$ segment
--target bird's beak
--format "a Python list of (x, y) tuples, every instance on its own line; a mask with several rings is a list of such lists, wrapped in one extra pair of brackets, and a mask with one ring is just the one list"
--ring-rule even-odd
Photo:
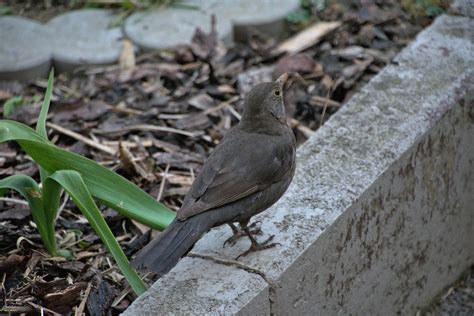
[(279, 85), (282, 90), (283, 91), (285, 84), (287, 81), (289, 77), (289, 73), (285, 73), (281, 75), (276, 81)]
[[(280, 88), (282, 94), (284, 95), (285, 91), (285, 86), (287, 83), (290, 74), (288, 73), (283, 73), (276, 81)], [(278, 110), (275, 116), (282, 124), (287, 124), (286, 120), (285, 111), (284, 101), (282, 99), (281, 105), (281, 109), (278, 109)]]

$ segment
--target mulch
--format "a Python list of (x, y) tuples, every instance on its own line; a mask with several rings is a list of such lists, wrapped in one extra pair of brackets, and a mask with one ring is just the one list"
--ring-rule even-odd
[[(302, 75), (304, 82), (296, 83), (287, 96), (287, 113), (300, 145), (386, 65), (391, 63), (396, 54), (432, 19), (426, 17), (414, 18), (405, 12), (396, 1), (355, 1), (351, 4), (347, 1), (333, 2), (323, 10), (316, 12), (310, 21), (339, 21), (343, 24), (317, 44), (293, 56), (284, 56), (276, 50), (279, 42), (256, 34), (246, 43), (229, 49), (216, 39), (216, 34), (197, 30), (191, 44), (177, 47), (173, 50), (146, 53), (135, 56), (124, 51), (120, 65), (86, 69), (75, 75), (57, 75), (49, 119), (49, 138), (58, 146), (88, 157), (128, 178), (171, 209), (178, 210), (185, 194), (206, 158), (229, 128), (238, 123), (246, 92), (257, 82), (271, 79), (286, 71), (296, 71)], [(49, 256), (44, 250), (27, 206), (16, 194), (9, 193), (0, 203), (0, 311), (35, 315), (42, 311), (46, 314), (68, 314), (115, 315), (126, 309), (135, 297), (117, 266), (83, 216), (66, 196), (62, 197), (62, 209), (56, 224), (58, 245), (74, 253), (74, 260)], [(27, 83), (0, 82), (0, 102), (21, 94), (25, 105), (15, 108), (8, 118), (32, 125), (36, 122), (46, 84), (45, 79)], [(144, 226), (121, 216), (111, 209), (102, 206), (104, 217), (129, 258), (148, 241), (152, 233)], [(39, 179), (38, 167), (13, 143), (1, 143), (0, 148), (0, 178), (20, 173)], [(296, 25), (293, 34), (307, 25)]]

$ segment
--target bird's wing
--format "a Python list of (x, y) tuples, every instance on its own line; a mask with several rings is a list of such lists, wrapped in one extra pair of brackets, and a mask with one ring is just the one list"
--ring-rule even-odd
[(285, 176), (291, 168), (291, 161), (288, 161), (288, 151), (294, 153), (294, 148), (289, 144), (281, 144), (271, 137), (254, 135), (242, 135), (237, 141), (231, 137), (217, 147), (203, 166), (201, 171), (188, 192), (178, 213), (178, 218), (182, 220), (206, 211), (238, 200), (257, 192), (265, 189)]

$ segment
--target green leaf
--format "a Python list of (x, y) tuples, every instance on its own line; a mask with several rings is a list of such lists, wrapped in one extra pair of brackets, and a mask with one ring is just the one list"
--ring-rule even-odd
[(287, 19), (288, 22), (297, 24), (298, 23), (304, 23), (308, 21), (310, 17), (310, 15), (308, 11), (304, 9), (299, 9), (295, 11), (288, 14), (286, 19)]
[(31, 177), (19, 174), (21, 175), (13, 175), (0, 180), (0, 196), (4, 195), (9, 188), (16, 191), (26, 199), (30, 207), (33, 219), (36, 224), (44, 245), (51, 255), (56, 255), (56, 251), (54, 235), (54, 227), (52, 233), (47, 230), (51, 227), (48, 224), (47, 219), (43, 210), (42, 192), (38, 185)]
[(57, 255), (63, 257), (67, 259), (72, 260), (74, 259), (74, 255), (73, 254), (70, 250), (64, 249), (58, 249), (57, 251)]
[(3, 115), (4, 117), (8, 117), (11, 113), (15, 107), (22, 105), (23, 101), (23, 97), (21, 96), (15, 96), (10, 98), (4, 103), (3, 108)]
[(48, 80), (47, 88), (44, 99), (38, 119), (36, 127), (36, 131), (42, 136), (47, 139), (46, 123), (46, 119), (48, 114), (50, 104), (52, 93), (54, 77), (54, 69), (51, 69)]
[(55, 224), (57, 215), (59, 208), (60, 203), (61, 187), (54, 185), (46, 185), (51, 182), (44, 181), (48, 178), (43, 181), (43, 198), (42, 200), (43, 204), (43, 208), (47, 225), (48, 238), (52, 242), (55, 249), (57, 249), (57, 246), (55, 236)]
[(0, 16), (4, 15), (8, 15), (13, 13), (13, 10), (9, 6), (2, 4), (0, 4)]
[(74, 170), (80, 173), (92, 195), (106, 205), (116, 210), (121, 214), (155, 229), (161, 230), (168, 226), (175, 217), (175, 213), (168, 209), (134, 184), (117, 174), (91, 160), (76, 154), (58, 148), (50, 143), (26, 125), (11, 120), (0, 120), (0, 142), (16, 140), (21, 146), (38, 164), (51, 173), (60, 170)]
[(70, 170), (61, 170), (55, 172), (45, 180), (45, 191), (47, 186), (51, 191), (60, 192), (60, 186), (64, 188), (68, 193), (76, 206), (79, 208), (98, 235), (112, 254), (120, 269), (137, 295), (140, 295), (146, 291), (146, 287), (135, 270), (131, 268), (127, 259), (121, 248), (107, 224), (103, 218), (92, 197), (86, 185), (81, 176), (78, 172)]
[[(36, 127), (38, 134), (42, 136), (46, 139), (48, 138), (46, 128), (46, 121), (49, 109), (52, 94), (54, 78), (54, 68), (52, 68), (49, 74), (48, 83), (43, 102), (38, 119)], [(48, 175), (47, 171), (40, 166), (40, 176), (42, 183)]]

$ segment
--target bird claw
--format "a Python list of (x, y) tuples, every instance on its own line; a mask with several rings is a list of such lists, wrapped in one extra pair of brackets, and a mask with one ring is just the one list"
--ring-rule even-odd
[(225, 242), (223, 244), (223, 248), (225, 248), (226, 244), (230, 244), (228, 245), (233, 246), (235, 245), (237, 240), (242, 237), (247, 235), (242, 231), (238, 231), (237, 233), (232, 235), (232, 236), (225, 240)]
[[(258, 233), (253, 233), (255, 234), (259, 234), (261, 231), (261, 226), (256, 225), (262, 223), (262, 221), (256, 221), (254, 222), (247, 227), (250, 229), (251, 229), (252, 234), (254, 231), (258, 231)], [(253, 229), (255, 230), (252, 230)]]
[[(223, 249), (228, 243), (231, 247), (234, 246), (239, 238), (247, 236), (247, 235), (244, 230), (238, 229), (237, 230), (233, 230), (233, 235), (224, 241), (223, 245)], [(254, 236), (262, 234), (261, 227), (257, 225), (257, 223), (261, 223), (261, 221), (256, 221), (247, 227), (251, 229), (250, 232)]]
[(235, 258), (235, 260), (237, 260), (241, 257), (245, 256), (253, 252), (259, 251), (267, 249), (272, 248), (278, 245), (282, 245), (279, 243), (273, 243), (269, 244), (269, 242), (273, 240), (274, 236), (275, 235), (271, 235), (268, 239), (261, 243), (252, 243), (252, 244), (248, 250), (242, 253)]

